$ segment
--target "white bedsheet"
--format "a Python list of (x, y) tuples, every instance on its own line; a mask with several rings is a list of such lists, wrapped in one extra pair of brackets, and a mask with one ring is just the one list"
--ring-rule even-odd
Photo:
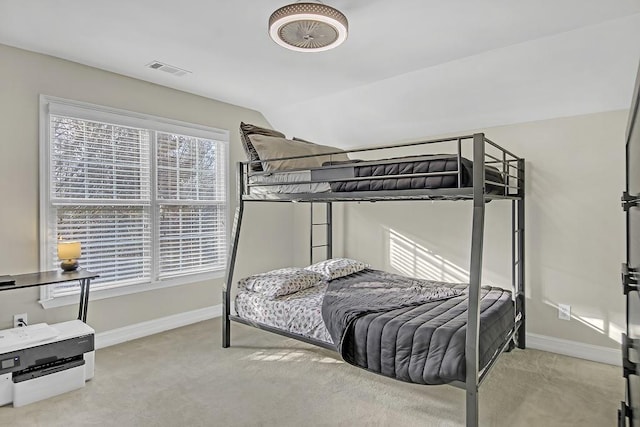
[(310, 181), (311, 177), (311, 171), (306, 171), (286, 172), (264, 175), (249, 176), (249, 184), (273, 184), (275, 185), (250, 187), (249, 195), (257, 195), (278, 193), (282, 194), (303, 193), (314, 193), (331, 192), (330, 184), (326, 182), (299, 184), (294, 183), (301, 182)]

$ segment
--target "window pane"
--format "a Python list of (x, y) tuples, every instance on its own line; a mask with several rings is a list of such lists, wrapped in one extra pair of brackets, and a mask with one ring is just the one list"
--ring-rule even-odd
[(226, 231), (224, 222), (225, 212), (224, 206), (198, 206), (160, 205), (159, 224), (160, 239), (159, 243), (160, 269), (160, 278), (180, 272), (187, 272), (204, 271), (223, 268), (226, 262)]
[(218, 159), (222, 159), (221, 144), (205, 139), (158, 132), (157, 137), (157, 173), (158, 199), (165, 200), (223, 201), (225, 196), (224, 170), (219, 170)]
[(53, 198), (71, 199), (113, 199), (118, 200), (137, 199), (150, 200), (149, 171), (149, 131), (145, 130), (59, 116), (51, 116), (50, 123), (51, 141), (51, 189)]

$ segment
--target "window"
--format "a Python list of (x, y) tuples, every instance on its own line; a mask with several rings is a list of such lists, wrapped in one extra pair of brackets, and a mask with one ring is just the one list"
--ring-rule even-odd
[[(82, 243), (81, 266), (100, 274), (100, 278), (92, 282), (92, 291), (128, 287), (138, 290), (202, 279), (224, 269), (226, 264), (227, 220), (227, 168), (226, 151), (229, 132), (159, 118), (48, 97), (41, 97), (41, 199), (42, 269), (59, 269), (56, 251), (58, 240), (76, 240)], [(49, 287), (42, 300), (78, 293), (78, 286), (72, 282)]]

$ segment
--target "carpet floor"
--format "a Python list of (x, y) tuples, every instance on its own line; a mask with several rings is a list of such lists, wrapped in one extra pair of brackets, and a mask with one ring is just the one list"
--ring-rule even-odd
[[(0, 407), (0, 426), (362, 426), (464, 426), (465, 391), (448, 386), (423, 386), (404, 383), (373, 374), (346, 364), (333, 352), (238, 324), (232, 324), (232, 347), (223, 350), (220, 345), (220, 322), (219, 318), (99, 350), (96, 354), (95, 377), (84, 388), (19, 408), (8, 406)], [(616, 411), (623, 394), (623, 382), (620, 368), (534, 350), (515, 350), (502, 356), (480, 389), (480, 414), (482, 426), (615, 426)]]

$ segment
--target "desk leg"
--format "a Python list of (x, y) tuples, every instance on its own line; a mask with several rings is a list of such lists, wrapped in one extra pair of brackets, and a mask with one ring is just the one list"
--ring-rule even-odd
[(79, 310), (78, 316), (78, 320), (83, 320), (84, 307), (84, 303), (86, 291), (86, 283), (84, 279), (80, 279), (79, 281), (81, 289), (80, 289)]
[(86, 323), (87, 318), (88, 304), (89, 300), (90, 284), (90, 279), (85, 279), (86, 282), (85, 287), (86, 287), (84, 305), (83, 317), (82, 320)]
[(80, 298), (78, 319), (86, 323), (88, 306), (89, 295), (90, 287), (90, 279), (81, 279), (80, 282), (81, 289)]

